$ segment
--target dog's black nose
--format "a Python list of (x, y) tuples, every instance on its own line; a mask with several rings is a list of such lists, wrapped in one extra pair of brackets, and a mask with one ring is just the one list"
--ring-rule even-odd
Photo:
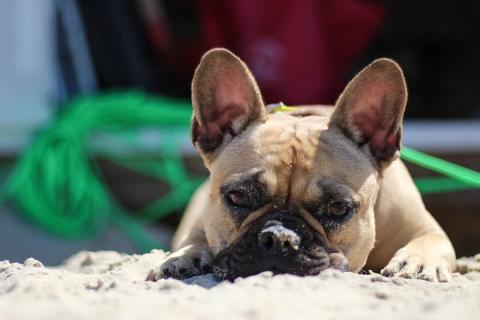
[(258, 236), (258, 240), (259, 244), (265, 251), (278, 252), (282, 252), (291, 249), (298, 250), (301, 240), (300, 236), (296, 233), (280, 224), (275, 224), (265, 228), (259, 232)]

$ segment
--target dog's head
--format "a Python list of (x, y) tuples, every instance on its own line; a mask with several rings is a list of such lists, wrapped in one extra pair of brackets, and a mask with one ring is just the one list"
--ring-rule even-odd
[(192, 99), (194, 110), (192, 122), (192, 139), (210, 172), (210, 207), (204, 218), (206, 237), (215, 255), (214, 268), (218, 276), (229, 279), (270, 270), (276, 273), (290, 273), (302, 275), (316, 274), (328, 267), (359, 272), (374, 245), (375, 235), (374, 206), (383, 169), (398, 156), (401, 139), (401, 123), (407, 99), (407, 91), (402, 71), (396, 63), (387, 59), (376, 60), (360, 72), (347, 86), (334, 107), (299, 107), (296, 111), (267, 113), (258, 87), (246, 64), (226, 49), (213, 49), (204, 55), (194, 75), (192, 86)]

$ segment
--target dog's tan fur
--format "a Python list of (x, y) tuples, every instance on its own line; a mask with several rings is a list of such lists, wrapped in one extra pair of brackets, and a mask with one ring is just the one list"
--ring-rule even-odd
[[(156, 277), (162, 276), (162, 268), (191, 270), (208, 264), (217, 253), (240, 239), (252, 223), (275, 206), (286, 205), (297, 208), (297, 212), (326, 241), (326, 245), (336, 248), (346, 256), (351, 271), (357, 272), (364, 268), (380, 271), (384, 274), (436, 281), (447, 281), (454, 267), (455, 253), (449, 240), (442, 229), (426, 209), (410, 176), (398, 155), (401, 133), (401, 124), (407, 96), (403, 75), (397, 64), (387, 59), (379, 59), (366, 68), (352, 80), (338, 100), (335, 107), (321, 106), (303, 106), (292, 112), (266, 113), (260, 93), (253, 77), (243, 62), (227, 50), (215, 48), (204, 56), (195, 74), (192, 86), (192, 99), (194, 110), (192, 125), (193, 140), (210, 172), (210, 178), (195, 194), (173, 241), (174, 253), (161, 267)], [(271, 203), (253, 212), (239, 224), (232, 220), (221, 199), (220, 189), (225, 183), (256, 172), (261, 172), (259, 179), (267, 186), (269, 194), (276, 199), (282, 199), (282, 203)], [(358, 212), (339, 230), (328, 234), (323, 226), (306, 210), (302, 209), (302, 204), (320, 197), (323, 189), (318, 187), (318, 180), (322, 185), (347, 191), (360, 204)], [(380, 114), (369, 115), (369, 108), (374, 105), (383, 107)], [(371, 131), (365, 130), (376, 118), (382, 124)], [(369, 144), (359, 145), (366, 134), (371, 138)]]

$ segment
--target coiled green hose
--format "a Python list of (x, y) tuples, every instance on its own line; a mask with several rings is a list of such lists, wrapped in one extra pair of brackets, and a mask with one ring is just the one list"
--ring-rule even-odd
[[(191, 106), (187, 103), (165, 98), (154, 98), (138, 92), (114, 93), (76, 99), (49, 126), (37, 133), (34, 140), (17, 164), (3, 191), (3, 198), (8, 198), (19, 211), (32, 221), (52, 233), (63, 237), (75, 239), (89, 237), (96, 234), (112, 221), (118, 225), (143, 252), (160, 246), (144, 231), (139, 220), (126, 213), (114, 202), (101, 179), (101, 174), (92, 160), (93, 156), (87, 146), (90, 139), (94, 139), (96, 133), (123, 131), (138, 127), (166, 128), (173, 127), (181, 127), (187, 130), (191, 116)], [(199, 185), (201, 179), (189, 177), (181, 162), (179, 150), (166, 142), (158, 146), (163, 159), (143, 164), (140, 169), (165, 180), (170, 183), (172, 191), (163, 198), (159, 205), (137, 215), (149, 221), (160, 218), (173, 209), (178, 209), (185, 205), (194, 189)], [(129, 165), (128, 161), (123, 161), (125, 165)]]

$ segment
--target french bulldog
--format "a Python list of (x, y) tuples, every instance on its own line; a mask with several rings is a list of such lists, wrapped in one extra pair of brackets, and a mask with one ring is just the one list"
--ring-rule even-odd
[(402, 134), (402, 120), (407, 101), (407, 89), (402, 70), (396, 62), (383, 58), (374, 61), (355, 76), (346, 87), (334, 106), (299, 106), (284, 112), (267, 111), (255, 80), (245, 63), (227, 49), (212, 49), (203, 56), (194, 74), (192, 85), (192, 101), (194, 112), (191, 125), (192, 140), (211, 176), (194, 195), (173, 240), (174, 251), (148, 279), (153, 280), (170, 277), (181, 279), (212, 272), (220, 279), (232, 280), (266, 271), (299, 275), (316, 275), (326, 268), (355, 272), (373, 270), (383, 275), (443, 282), (450, 280), (455, 264), (455, 252), (446, 234), (425, 207), (412, 179), (399, 157)]

